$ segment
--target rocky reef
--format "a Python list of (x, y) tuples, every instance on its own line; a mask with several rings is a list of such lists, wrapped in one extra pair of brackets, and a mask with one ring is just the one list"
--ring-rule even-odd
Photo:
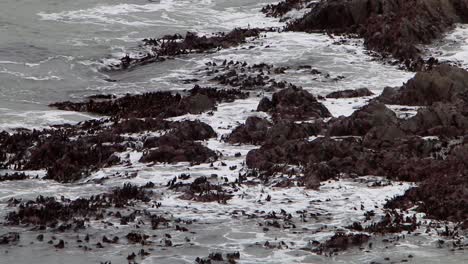
[(295, 31), (305, 31), (309, 32), (320, 31), (343, 34), (354, 34), (364, 39), (366, 48), (377, 52), (384, 56), (390, 55), (404, 62), (408, 68), (415, 70), (422, 70), (425, 64), (421, 59), (422, 51), (419, 46), (430, 42), (439, 38), (457, 23), (466, 23), (468, 19), (468, 3), (463, 0), (432, 0), (428, 1), (380, 0), (353, 0), (349, 1), (333, 0), (326, 0), (314, 5), (311, 11), (303, 17), (290, 23), (287, 29)]

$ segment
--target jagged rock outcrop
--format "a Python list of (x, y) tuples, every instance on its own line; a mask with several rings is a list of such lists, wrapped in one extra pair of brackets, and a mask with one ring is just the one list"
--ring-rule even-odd
[(385, 54), (390, 54), (399, 59), (416, 59), (420, 54), (417, 44), (426, 44), (439, 37), (456, 23), (468, 21), (468, 2), (464, 0), (417, 0), (413, 1), (401, 0), (352, 0), (348, 1), (338, 0), (322, 1), (314, 7), (310, 13), (306, 14), (303, 18), (291, 23), (288, 28), (295, 31), (310, 31), (323, 30), (336, 33), (347, 33), (356, 34), (365, 39), (366, 48)]
[(289, 87), (273, 94), (272, 99), (264, 98), (259, 103), (257, 110), (260, 111), (271, 113), (274, 120), (304, 120), (314, 118), (322, 118), (331, 117), (330, 113), (326, 107), (316, 99), (313, 95), (299, 87)]

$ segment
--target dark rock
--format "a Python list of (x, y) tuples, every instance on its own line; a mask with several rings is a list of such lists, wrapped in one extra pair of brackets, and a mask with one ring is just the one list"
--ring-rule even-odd
[(408, 82), (398, 89), (387, 87), (377, 99), (382, 102), (389, 104), (421, 106), (429, 106), (436, 102), (453, 103), (460, 99), (468, 99), (467, 95), (468, 93), (468, 71), (457, 67), (442, 64), (427, 72), (419, 72), (411, 79)]
[(229, 143), (233, 144), (237, 143), (256, 144), (263, 143), (267, 135), (267, 131), (272, 124), (268, 120), (253, 116), (248, 118), (244, 124), (237, 127), (232, 132), (226, 139)]
[(110, 68), (115, 70), (132, 68), (138, 66), (156, 62), (164, 61), (166, 57), (172, 57), (185, 54), (206, 52), (215, 50), (221, 48), (230, 48), (245, 43), (246, 39), (250, 37), (258, 37), (262, 31), (267, 31), (267, 29), (247, 29), (237, 28), (227, 33), (223, 32), (214, 34), (211, 36), (199, 36), (195, 33), (188, 31), (185, 37), (178, 35), (170, 35), (157, 39), (144, 39), (143, 41), (146, 48), (150, 48), (152, 52), (145, 55), (134, 58), (127, 55), (122, 58), (120, 64), (114, 65)]
[(366, 88), (358, 88), (360, 89), (352, 90), (345, 90), (333, 92), (327, 95), (326, 94), (326, 98), (347, 98), (362, 97), (375, 95), (371, 91)]
[(0, 245), (14, 244), (15, 243), (19, 242), (20, 238), (20, 237), (19, 233), (13, 232), (9, 232), (9, 233), (1, 235), (0, 236)]
[(15, 181), (29, 179), (30, 177), (24, 173), (20, 173), (14, 172), (16, 173), (10, 173), (12, 174), (7, 173), (3, 175), (0, 175), (0, 182), (5, 181)]
[(31, 224), (37, 226), (46, 226), (53, 227), (57, 226), (59, 221), (66, 223), (72, 222), (77, 229), (84, 227), (82, 222), (77, 220), (78, 217), (86, 218), (87, 217), (100, 215), (105, 208), (113, 207), (124, 207), (137, 200), (147, 202), (150, 200), (149, 195), (150, 193), (142, 188), (126, 183), (123, 187), (114, 189), (112, 192), (90, 197), (89, 199), (81, 198), (71, 201), (66, 199), (61, 202), (53, 197), (46, 197), (40, 196), (34, 201), (29, 201), (20, 204), (19, 209), (15, 212), (9, 212), (6, 217), (6, 220), (9, 225), (26, 225)]
[(58, 249), (63, 249), (65, 246), (65, 244), (63, 240), (62, 239), (58, 242), (59, 243), (53, 246)]
[(82, 112), (86, 112), (122, 118), (143, 118), (147, 117), (156, 118), (165, 118), (183, 115), (188, 113), (197, 114), (210, 110), (214, 110), (217, 103), (226, 102), (231, 102), (236, 99), (243, 99), (248, 97), (249, 93), (244, 93), (238, 90), (221, 90), (214, 88), (202, 88), (197, 85), (194, 88), (188, 91), (188, 96), (183, 96), (169, 92), (154, 92), (135, 95), (128, 95), (115, 99), (95, 101), (91, 100), (84, 102), (72, 102), (68, 101), (50, 104), (50, 106), (63, 110)]
[(274, 120), (304, 120), (312, 118), (321, 118), (330, 117), (331, 115), (327, 108), (323, 104), (319, 103), (313, 95), (301, 88), (293, 87), (291, 88), (287, 88), (273, 94), (271, 102), (267, 99), (262, 99), (257, 110), (271, 113)]
[(406, 209), (417, 205), (417, 210), (426, 214), (428, 218), (453, 221), (453, 222), (464, 221), (468, 216), (468, 210), (466, 205), (468, 202), (468, 178), (465, 176), (468, 172), (468, 168), (466, 160), (466, 156), (468, 153), (468, 146), (464, 144), (454, 148), (449, 154), (446, 161), (439, 161), (437, 165), (435, 164), (427, 168), (428, 172), (426, 179), (417, 187), (407, 190), (403, 196), (397, 197), (389, 202), (385, 207), (394, 208), (401, 208)]
[(357, 34), (365, 39), (366, 48), (380, 52), (384, 55), (388, 53), (400, 59), (416, 59), (420, 54), (417, 44), (425, 44), (440, 37), (456, 23), (468, 20), (466, 0), (447, 0), (415, 1), (393, 0), (354, 0), (350, 1), (331, 0), (320, 2), (307, 14), (302, 18), (290, 24), (288, 29), (298, 31), (308, 31), (323, 30), (338, 33), (344, 33)]
[(190, 184), (189, 185), (180, 183), (172, 186), (171, 188), (184, 193), (179, 198), (186, 200), (191, 200), (201, 202), (216, 202), (224, 204), (234, 196), (227, 192), (226, 192), (221, 185), (215, 185), (209, 182), (206, 177), (199, 177)]
[(415, 116), (402, 122), (400, 128), (407, 132), (424, 136), (442, 136), (451, 138), (465, 135), (468, 129), (468, 104), (461, 102), (450, 104), (452, 103), (443, 103), (437, 102), (426, 108), (420, 108)]
[(148, 243), (146, 240), (150, 237), (148, 235), (135, 232), (131, 232), (126, 235), (127, 240), (131, 243), (140, 244), (144, 245)]
[(145, 147), (156, 147), (156, 148), (145, 152), (140, 160), (142, 162), (148, 163), (149, 162), (165, 162), (169, 163), (184, 162), (202, 163), (216, 160), (217, 156), (215, 152), (199, 143), (191, 141), (182, 141), (174, 135), (166, 135), (151, 141), (145, 142)]
[(275, 4), (270, 4), (262, 8), (261, 12), (265, 14), (266, 16), (271, 17), (281, 18), (289, 12), (295, 9), (300, 9), (306, 6), (311, 0), (285, 0)]
[(351, 234), (337, 233), (318, 247), (320, 248), (314, 251), (321, 252), (329, 252), (331, 253), (348, 249), (350, 247), (355, 246), (359, 246), (369, 241), (370, 236), (365, 234)]
[(330, 121), (328, 130), (327, 134), (331, 136), (350, 136), (348, 135), (363, 136), (370, 130), (375, 127), (381, 126), (398, 125), (398, 119), (395, 113), (391, 110), (387, 108), (384, 104), (373, 102), (354, 112), (351, 116), (347, 117), (341, 117)]

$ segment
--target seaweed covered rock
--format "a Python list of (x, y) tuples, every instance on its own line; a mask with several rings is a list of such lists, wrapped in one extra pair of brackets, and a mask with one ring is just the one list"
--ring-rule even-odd
[(317, 135), (322, 130), (324, 126), (323, 122), (303, 123), (298, 123), (286, 120), (284, 121), (278, 121), (277, 123), (273, 124), (266, 120), (258, 117), (249, 117), (245, 123), (235, 128), (231, 134), (225, 139), (231, 143), (258, 144), (269, 143), (282, 144), (284, 141), (296, 139), (303, 139), (308, 137)]
[(187, 96), (183, 96), (169, 92), (155, 92), (133, 95), (128, 94), (120, 98), (96, 101), (92, 99), (84, 102), (71, 102), (69, 101), (50, 104), (50, 106), (63, 110), (82, 112), (87, 112), (121, 118), (165, 118), (178, 116), (186, 114), (199, 114), (206, 111), (214, 110), (217, 103), (226, 102), (231, 102), (236, 99), (244, 99), (248, 97), (248, 93), (241, 92), (235, 89), (223, 90), (215, 88), (202, 88), (196, 85), (193, 89), (189, 90)]
[(416, 45), (425, 44), (439, 37), (456, 23), (468, 21), (467, 3), (463, 0), (440, 0), (418, 1), (392, 0), (353, 0), (349, 1), (335, 0), (322, 1), (313, 7), (311, 11), (302, 18), (290, 24), (288, 28), (295, 31), (309, 31), (324, 30), (336, 33), (352, 33), (364, 38), (367, 48), (386, 54), (390, 54), (400, 59), (414, 59), (419, 56), (420, 52)]
[(11, 232), (1, 235), (0, 236), (0, 245), (4, 245), (17, 243), (20, 239), (20, 234), (16, 232)]
[(112, 207), (124, 207), (129, 205), (134, 201), (148, 202), (151, 193), (140, 187), (134, 186), (126, 183), (123, 187), (117, 188), (110, 192), (88, 198), (79, 198), (75, 200), (71, 200), (63, 198), (59, 200), (53, 197), (47, 197), (39, 196), (33, 201), (24, 202), (19, 205), (17, 211), (11, 212), (7, 214), (6, 219), (7, 224), (12, 225), (26, 225), (41, 226), (55, 228), (70, 228), (79, 229), (84, 228), (84, 220), (89, 221), (89, 217), (101, 217), (105, 210)]
[(144, 45), (153, 51), (142, 56), (132, 57), (127, 55), (121, 58), (120, 63), (111, 66), (111, 69), (116, 70), (126, 69), (155, 62), (164, 61), (166, 57), (170, 57), (193, 53), (199, 53), (211, 51), (221, 48), (230, 48), (245, 43), (247, 38), (258, 37), (264, 29), (248, 28), (236, 28), (231, 31), (226, 33), (226, 32), (215, 33), (210, 36), (200, 36), (193, 32), (187, 32), (184, 38), (180, 34), (171, 35), (167, 35), (161, 38), (155, 39), (152, 38), (143, 40)]
[(382, 102), (388, 104), (408, 105), (419, 106), (429, 106), (436, 102), (454, 103), (458, 100), (468, 100), (468, 71), (460, 68), (444, 64), (442, 64), (427, 72), (418, 72), (416, 75), (400, 88), (393, 88), (387, 87), (377, 99)]
[(401, 128), (408, 132), (424, 136), (440, 136), (452, 138), (465, 135), (468, 130), (468, 106), (465, 102), (451, 103), (445, 103), (437, 102), (428, 107), (420, 108), (415, 116), (401, 122)]
[(226, 139), (229, 143), (233, 144), (237, 143), (256, 144), (263, 143), (266, 137), (268, 130), (272, 125), (268, 120), (253, 116), (246, 119), (245, 123), (235, 128), (232, 132)]
[(390, 208), (398, 208), (407, 209), (416, 205), (418, 211), (425, 213), (427, 217), (434, 219), (447, 220), (455, 222), (465, 221), (468, 217), (468, 191), (468, 164), (466, 160), (466, 155), (468, 155), (468, 145), (466, 143), (453, 147), (447, 155), (446, 159), (442, 161), (438, 161), (437, 166), (428, 167), (428, 176), (419, 185), (406, 191), (404, 195), (397, 197), (385, 205)]
[(262, 99), (257, 110), (260, 111), (271, 113), (274, 120), (304, 120), (314, 118), (322, 118), (331, 117), (330, 113), (326, 107), (316, 99), (313, 95), (299, 87), (289, 87), (291, 88), (284, 89), (278, 92), (274, 93), (271, 101), (267, 98)]
[(330, 93), (326, 95), (326, 98), (349, 98), (360, 97), (371, 96), (375, 94), (368, 89), (366, 88), (358, 88), (360, 89), (351, 90), (347, 90), (337, 91)]
[(342, 251), (354, 246), (359, 246), (369, 241), (370, 240), (370, 236), (366, 234), (346, 234), (338, 232), (322, 244), (316, 249), (314, 251), (319, 253), (323, 253), (332, 254), (337, 252)]
[(172, 163), (183, 162), (204, 163), (216, 160), (217, 154), (212, 150), (197, 142), (189, 141), (181, 141), (179, 138), (172, 135), (168, 135), (148, 140), (144, 143), (146, 148), (155, 148), (145, 152), (139, 161), (147, 163), (152, 162)]
[(363, 136), (370, 130), (375, 127), (382, 126), (396, 125), (399, 121), (396, 115), (392, 110), (388, 109), (385, 105), (381, 103), (372, 102), (360, 109), (354, 112), (351, 116), (347, 117), (341, 117), (330, 121), (328, 129), (328, 135), (335, 136), (350, 136), (348, 135)]
[(29, 176), (24, 173), (16, 172), (12, 173), (7, 173), (3, 175), (0, 175), (0, 182), (5, 181), (12, 181), (25, 180), (30, 178)]
[(312, 141), (298, 140), (290, 140), (281, 145), (265, 144), (261, 148), (249, 151), (246, 158), (248, 167), (265, 171), (275, 168), (281, 168), (285, 165), (298, 165), (304, 167), (305, 171), (304, 183), (311, 181), (310, 188), (318, 187), (317, 180), (325, 180), (336, 177), (342, 174), (350, 174), (363, 176), (370, 175), (386, 176), (394, 180), (420, 181), (432, 174), (434, 169), (440, 167), (440, 161), (436, 159), (446, 143), (435, 139), (425, 139), (415, 136), (409, 136), (390, 141), (385, 144), (372, 144), (355, 137), (349, 137), (338, 139), (334, 139), (327, 137), (318, 138)]
[(280, 18), (287, 14), (289, 12), (296, 9), (300, 9), (306, 7), (313, 0), (285, 0), (275, 4), (270, 4), (262, 8), (262, 13), (269, 17), (273, 17)]
[(185, 193), (178, 198), (186, 200), (191, 200), (201, 202), (212, 202), (225, 203), (233, 197), (233, 195), (223, 189), (223, 186), (218, 184), (218, 185), (211, 183), (206, 177), (202, 176), (197, 178), (190, 184), (185, 184), (179, 183), (171, 185), (171, 189)]

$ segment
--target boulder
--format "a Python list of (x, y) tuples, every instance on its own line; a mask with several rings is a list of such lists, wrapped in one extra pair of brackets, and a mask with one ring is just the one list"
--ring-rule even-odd
[(331, 117), (331, 115), (327, 108), (321, 103), (311, 94), (301, 88), (295, 87), (289, 87), (273, 94), (271, 101), (265, 98), (261, 100), (257, 110), (271, 113), (274, 120), (304, 120), (314, 118), (322, 118)]

